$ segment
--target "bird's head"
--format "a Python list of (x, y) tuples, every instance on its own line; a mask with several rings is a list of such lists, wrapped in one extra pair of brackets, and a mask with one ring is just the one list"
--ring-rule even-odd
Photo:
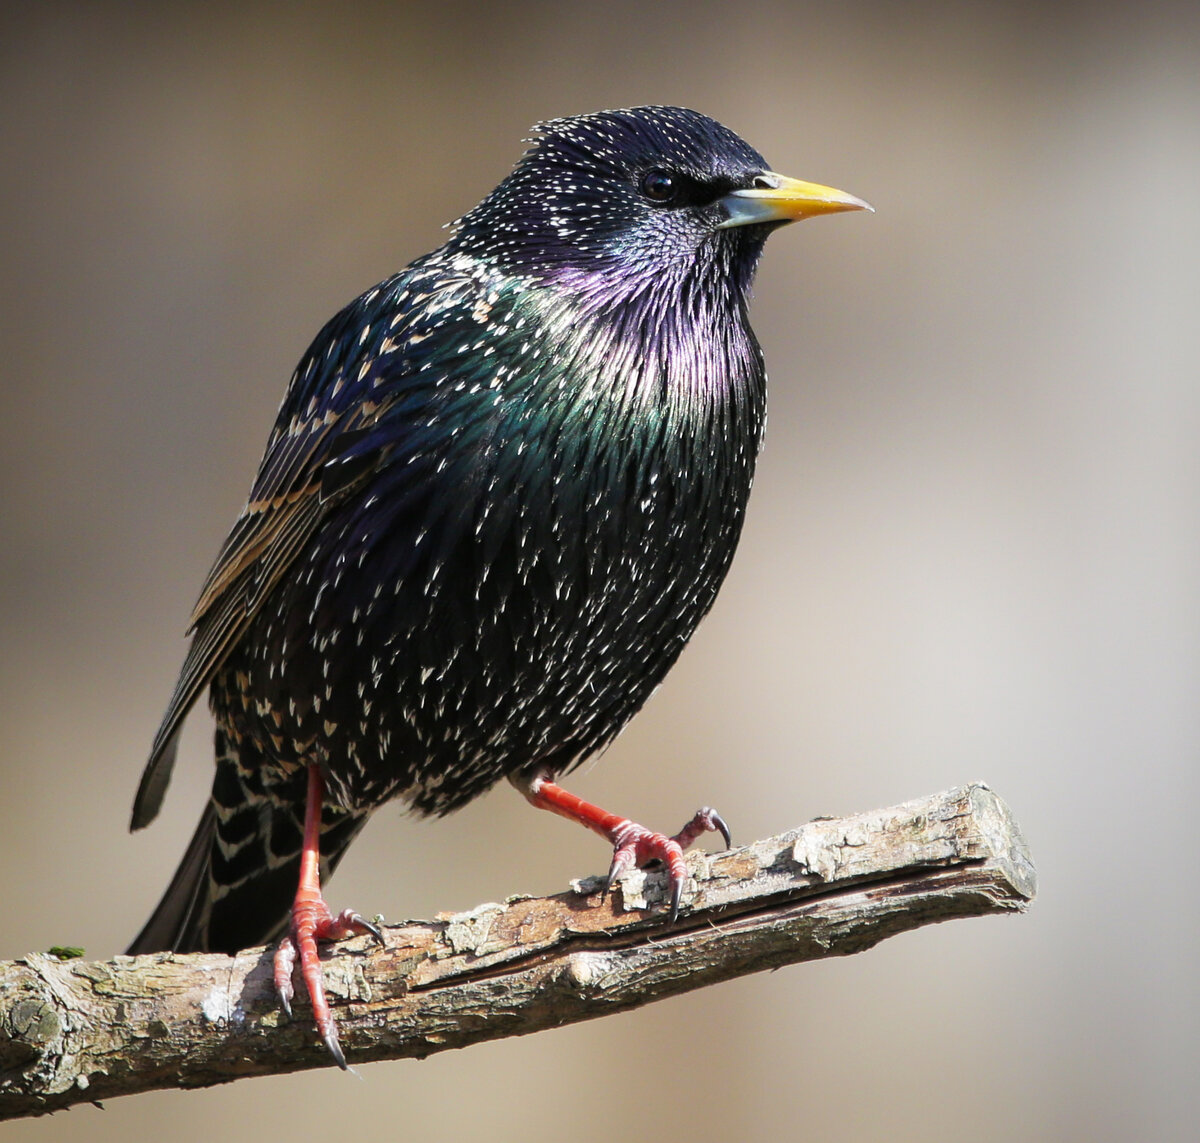
[(460, 220), (452, 245), (495, 264), (506, 272), (550, 279), (594, 278), (642, 281), (677, 271), (703, 279), (708, 268), (748, 285), (767, 234), (776, 227), (817, 214), (871, 208), (861, 200), (840, 191), (775, 174), (756, 150), (722, 124), (689, 109), (651, 106), (545, 121), (518, 166), (482, 203)]

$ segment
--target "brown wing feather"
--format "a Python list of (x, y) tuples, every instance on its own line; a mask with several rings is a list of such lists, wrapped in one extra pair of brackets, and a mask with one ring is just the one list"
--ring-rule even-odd
[(320, 491), (320, 480), (313, 477), (324, 457), (323, 447), (338, 418), (295, 424), (285, 434), (277, 434), (271, 441), (248, 502), (225, 542), (207, 577), (189, 622), (189, 630), (196, 627), (213, 604), (247, 568), (269, 550), (275, 536), (283, 529), (299, 503)]
[(178, 737), (185, 717), (256, 614), (264, 600), (316, 528), (331, 503), (365, 478), (375, 465), (353, 465), (354, 479), (337, 487), (337, 497), (329, 494), (330, 482), (321, 476), (335, 438), (361, 431), (379, 418), (384, 406), (367, 401), (341, 416), (330, 414), (306, 421), (296, 421), (273, 435), (247, 505), (234, 526), (204, 584), (189, 625), (195, 634), (157, 734), (135, 798), (131, 829), (141, 828), (156, 817), (173, 768)]

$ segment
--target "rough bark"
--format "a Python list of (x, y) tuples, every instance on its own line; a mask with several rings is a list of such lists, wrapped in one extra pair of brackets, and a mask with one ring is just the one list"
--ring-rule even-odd
[[(689, 854), (691, 877), (680, 920), (670, 925), (662, 911), (663, 877), (657, 871), (633, 873), (603, 902), (595, 878), (553, 898), (517, 898), (428, 922), (386, 927), (383, 948), (364, 937), (328, 948), (325, 981), (350, 1062), (418, 1056), (612, 1013), (748, 973), (811, 959), (861, 952), (888, 936), (934, 922), (989, 913), (1022, 911), (1035, 894), (1035, 872), (1025, 844), (1005, 804), (984, 785), (972, 784), (898, 806), (841, 819), (817, 820), (779, 836), (726, 852)], [(161, 1088), (206, 1086), (239, 1078), (332, 1065), (300, 996), (293, 1022), (282, 1016), (272, 991), (269, 950), (259, 948), (230, 956), (158, 954), (91, 963), (36, 954), (0, 965), (0, 1119), (40, 1114), (78, 1103)]]

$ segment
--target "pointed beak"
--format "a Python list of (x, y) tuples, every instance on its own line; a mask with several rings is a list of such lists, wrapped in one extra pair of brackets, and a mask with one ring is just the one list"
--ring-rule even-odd
[(862, 199), (833, 188), (790, 178), (768, 171), (756, 177), (752, 188), (734, 190), (719, 200), (729, 216), (717, 228), (726, 228), (761, 223), (784, 223), (801, 220), (816, 215), (858, 210), (874, 211), (872, 207)]

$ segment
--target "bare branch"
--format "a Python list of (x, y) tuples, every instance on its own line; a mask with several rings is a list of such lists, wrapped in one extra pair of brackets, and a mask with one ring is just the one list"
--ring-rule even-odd
[[(821, 820), (744, 848), (688, 857), (692, 878), (681, 919), (671, 926), (662, 912), (663, 877), (637, 871), (604, 903), (595, 878), (550, 899), (516, 898), (431, 922), (388, 927), (382, 949), (363, 938), (329, 948), (324, 978), (351, 1062), (415, 1056), (601, 1016), (741, 975), (800, 961), (859, 952), (888, 936), (939, 920), (1024, 909), (1035, 893), (1034, 867), (1008, 808), (984, 785), (974, 784), (901, 805), (848, 818)], [(235, 956), (160, 954), (89, 963), (36, 955), (0, 965), (0, 1119), (40, 1114), (78, 1103), (161, 1088), (204, 1086), (241, 1078), (331, 1065), (303, 1004), (289, 1023), (272, 994), (270, 955), (260, 947)]]

